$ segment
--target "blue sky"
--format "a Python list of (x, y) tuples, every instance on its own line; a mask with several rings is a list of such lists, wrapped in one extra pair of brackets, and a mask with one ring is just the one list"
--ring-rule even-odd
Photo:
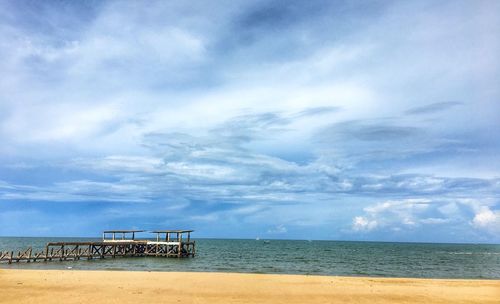
[(454, 242), (500, 242), (500, 35), (500, 1), (129, 1), (0, 1), (0, 235), (45, 236), (96, 236), (101, 230), (115, 228), (194, 228), (198, 237), (263, 238)]

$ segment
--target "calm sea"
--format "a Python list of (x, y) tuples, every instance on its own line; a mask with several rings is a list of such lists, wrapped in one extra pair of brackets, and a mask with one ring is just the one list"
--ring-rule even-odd
[[(446, 278), (475, 278), (500, 279), (500, 245), (444, 244), (365, 242), (324, 241), (279, 240), (264, 241), (258, 240), (196, 239), (197, 255), (194, 259), (156, 258), (122, 258), (86, 261), (44, 262), (28, 263), (0, 264), (0, 268), (49, 269), (63, 269), (102, 270), (170, 271), (198, 271), (221, 272), (266, 273), (360, 276)], [(87, 241), (100, 239), (78, 238), (22, 238), (0, 237), (0, 251), (25, 249), (30, 246), (40, 251), (48, 241)]]

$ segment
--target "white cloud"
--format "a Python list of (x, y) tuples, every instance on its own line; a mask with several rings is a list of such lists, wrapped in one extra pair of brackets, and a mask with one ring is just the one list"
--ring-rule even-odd
[(283, 234), (288, 232), (288, 229), (282, 224), (280, 224), (268, 230), (267, 233), (272, 234)]
[(427, 224), (443, 224), (448, 223), (452, 220), (444, 218), (443, 218), (425, 218), (420, 220), (420, 223)]
[(497, 221), (497, 215), (487, 208), (484, 208), (483, 210), (475, 215), (473, 221), (474, 225), (478, 226), (479, 227), (484, 227), (489, 225)]
[(494, 233), (500, 233), (500, 211), (493, 211), (487, 207), (483, 206), (475, 214), (472, 220), (472, 224), (475, 228), (488, 231)]
[[(466, 231), (469, 224), (479, 231), (495, 234), (500, 227), (500, 212), (491, 210), (487, 205), (495, 203), (487, 201), (482, 201), (475, 199), (451, 198), (429, 199), (409, 199), (393, 201), (387, 201), (371, 205), (364, 208), (365, 215), (353, 217), (352, 230), (357, 232), (377, 230), (384, 231), (408, 231), (430, 226), (435, 230), (438, 225), (451, 231), (456, 229)], [(471, 219), (470, 213), (471, 209), (474, 213)]]
[(352, 227), (354, 231), (370, 231), (376, 228), (377, 228), (377, 221), (375, 220), (370, 220), (364, 217), (360, 216), (356, 216), (353, 220)]
[(122, 173), (154, 174), (161, 173), (165, 173), (164, 162), (162, 158), (144, 156), (120, 155), (111, 155), (103, 158), (81, 158), (72, 160), (68, 166), (74, 168), (79, 168), (83, 167), (87, 169), (98, 171)]
[[(23, 107), (3, 122), (3, 132), (13, 136), (10, 138), (21, 143), (33, 141), (45, 143), (55, 141), (76, 142), (97, 136), (102, 132), (105, 132), (107, 127), (117, 123), (122, 116), (118, 105), (114, 104), (106, 104), (90, 107), (84, 104), (52, 104), (48, 105), (32, 105), (28, 107)], [(23, 134), (23, 136), (17, 137), (13, 137), (17, 134)]]
[(190, 217), (190, 219), (196, 221), (200, 221), (213, 222), (218, 220), (219, 219), (219, 215), (214, 213), (210, 213), (212, 214), (200, 215), (194, 215)]

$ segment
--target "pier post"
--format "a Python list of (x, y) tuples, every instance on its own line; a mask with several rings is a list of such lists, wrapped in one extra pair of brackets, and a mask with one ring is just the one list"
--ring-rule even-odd
[(64, 255), (65, 251), (64, 253), (65, 248), (64, 250), (64, 244), (62, 244), (61, 247), (60, 261), (62, 261), (64, 256)]

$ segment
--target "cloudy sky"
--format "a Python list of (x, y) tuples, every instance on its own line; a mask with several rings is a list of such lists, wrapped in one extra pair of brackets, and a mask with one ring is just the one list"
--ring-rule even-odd
[(95, 236), (106, 228), (194, 228), (198, 237), (460, 242), (500, 242), (500, 1), (470, 1), (88, 1), (0, 1), (0, 235), (47, 236)]

